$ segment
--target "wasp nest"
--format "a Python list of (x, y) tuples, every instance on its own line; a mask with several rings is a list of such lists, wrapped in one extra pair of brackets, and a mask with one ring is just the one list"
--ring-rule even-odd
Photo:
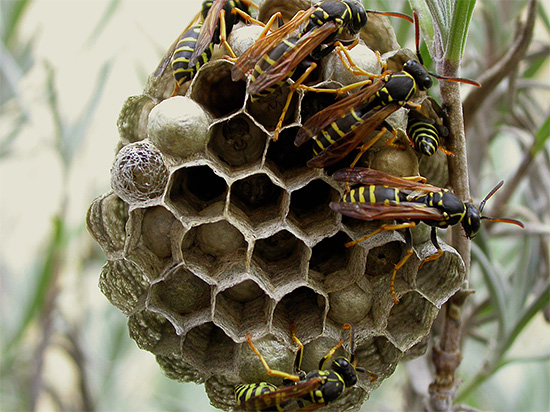
[[(465, 278), (461, 259), (453, 249), (443, 243), (444, 256), (418, 270), (419, 262), (434, 251), (427, 228), (421, 225), (414, 231), (415, 253), (397, 275), (395, 287), (401, 303), (395, 304), (389, 286), (393, 266), (405, 253), (404, 236), (399, 232), (384, 232), (348, 249), (345, 243), (379, 227), (379, 223), (343, 218), (327, 206), (345, 193), (343, 185), (332, 180), (325, 170), (307, 168), (306, 163), (312, 156), (311, 147), (294, 147), (294, 138), (300, 125), (310, 116), (335, 101), (333, 94), (297, 91), (277, 142), (270, 140), (289, 86), (262, 100), (251, 103), (244, 81), (231, 82), (231, 61), (217, 60), (205, 64), (196, 74), (184, 96), (171, 96), (174, 82), (170, 70), (152, 75), (142, 95), (129, 98), (119, 116), (120, 146), (112, 171), (112, 191), (94, 200), (87, 217), (88, 228), (108, 257), (100, 276), (100, 289), (129, 319), (130, 334), (140, 347), (153, 353), (167, 376), (183, 381), (204, 382), (213, 405), (225, 410), (235, 408), (233, 389), (236, 384), (269, 381), (280, 386), (280, 379), (268, 377), (256, 356), (247, 345), (244, 335), (249, 334), (272, 368), (292, 372), (296, 346), (290, 336), (290, 323), (295, 321), (298, 338), (305, 344), (304, 371), (317, 369), (318, 361), (346, 334), (341, 325), (350, 322), (354, 327), (357, 364), (379, 375), (376, 382), (360, 375), (358, 384), (325, 410), (356, 409), (372, 389), (393, 373), (398, 361), (410, 352), (418, 353), (442, 304), (459, 288)], [(398, 175), (418, 175), (418, 158), (407, 142), (405, 150), (381, 144), (371, 148), (362, 161), (370, 166)], [(332, 87), (354, 80), (333, 53), (320, 62), (321, 70), (313, 74), (315, 86)], [(375, 54), (362, 43), (352, 51), (366, 71), (380, 70)], [(253, 42), (244, 32), (260, 33), (245, 26), (234, 29), (229, 40)], [(402, 109), (391, 120), (403, 138), (406, 115)], [(259, 13), (267, 18), (272, 14), (264, 4)], [(349, 355), (347, 344), (339, 351)], [(381, 27), (392, 31), (387, 22)]]

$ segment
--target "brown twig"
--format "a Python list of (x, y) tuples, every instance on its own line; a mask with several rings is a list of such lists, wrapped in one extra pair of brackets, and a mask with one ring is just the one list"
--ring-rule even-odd
[(477, 89), (471, 91), (465, 100), (463, 106), (466, 129), (470, 127), (477, 112), (483, 105), (484, 101), (494, 90), (497, 86), (510, 72), (514, 70), (523, 58), (532, 39), (535, 20), (536, 16), (537, 0), (529, 0), (527, 19), (519, 35), (509, 49), (509, 51), (496, 63), (488, 69), (477, 79), (484, 87)]

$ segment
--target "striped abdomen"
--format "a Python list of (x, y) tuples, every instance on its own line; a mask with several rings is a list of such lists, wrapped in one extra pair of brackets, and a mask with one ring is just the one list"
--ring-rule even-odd
[[(276, 391), (278, 387), (266, 382), (261, 383), (237, 385), (234, 390), (236, 402), (238, 406), (244, 406), (250, 399), (255, 398), (268, 393)], [(282, 404), (268, 405), (264, 403), (258, 402), (258, 405), (255, 405), (255, 411), (283, 411), (284, 409)]]
[[(280, 44), (273, 48), (269, 54), (264, 54), (255, 66), (251, 78), (251, 84), (262, 74), (272, 66), (278, 63), (283, 58), (284, 54), (288, 52), (294, 48), (300, 37), (292, 37), (282, 41)], [(276, 83), (256, 93), (251, 97), (251, 101), (254, 102), (272, 93), (286, 82), (286, 80), (292, 76), (294, 69), (287, 74), (287, 76)]]
[(202, 25), (199, 24), (190, 28), (181, 38), (177, 45), (172, 58), (172, 64), (173, 74), (178, 87), (187, 81), (191, 80), (200, 67), (210, 60), (213, 50), (213, 43), (210, 44), (201, 55), (194, 66), (189, 67), (189, 60), (195, 49), (197, 40), (201, 30)]
[(407, 201), (406, 194), (396, 188), (389, 187), (378, 185), (369, 185), (365, 186), (361, 186), (351, 190), (343, 196), (342, 201), (348, 203), (356, 203), (386, 204), (386, 205), (399, 203), (402, 201)]
[(440, 138), (438, 129), (434, 125), (420, 119), (411, 118), (409, 117), (407, 128), (407, 134), (408, 136), (414, 144), (415, 150), (427, 156), (432, 156), (438, 149), (440, 142)]

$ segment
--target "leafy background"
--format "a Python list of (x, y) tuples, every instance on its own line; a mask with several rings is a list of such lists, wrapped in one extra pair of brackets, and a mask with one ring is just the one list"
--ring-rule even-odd
[[(161, 56), (200, 7), (200, 1), (154, 1), (120, 0), (71, 1), (38, 0), (4, 1), (0, 4), (0, 141), (1, 309), (0, 410), (138, 410), (211, 411), (202, 386), (174, 382), (163, 376), (152, 355), (139, 349), (128, 336), (125, 317), (102, 296), (96, 284), (105, 257), (85, 229), (84, 216), (92, 198), (109, 190), (110, 169), (117, 140), (116, 120), (124, 99), (139, 93), (148, 74), (154, 70)], [(507, 225), (487, 225), (473, 244), (470, 287), (477, 291), (463, 305), (464, 336), (458, 402), (482, 410), (549, 410), (550, 364), (549, 292), (550, 238), (550, 102), (550, 26), (546, 2), (539, 2), (532, 39), (521, 57), (500, 67), (502, 75), (494, 77), (499, 65), (514, 48), (514, 41), (528, 30), (516, 22), (526, 20), (527, 1), (478, 0), (464, 51), (462, 76), (496, 83), (489, 93), (468, 100), (469, 86), (460, 88), (469, 108), (466, 115), (471, 193), (477, 202), (502, 178), (508, 182), (490, 202), (486, 214), (519, 216), (528, 226), (521, 232)], [(432, 377), (429, 354), (399, 366), (396, 373), (373, 393), (364, 410), (399, 410), (420, 408)], [(368, 8), (410, 12), (408, 2), (372, 1)], [(400, 43), (412, 47), (414, 37), (410, 25), (394, 22)], [(423, 54), (430, 70), (434, 67), (424, 46)], [(438, 8), (453, 2), (441, 1)]]

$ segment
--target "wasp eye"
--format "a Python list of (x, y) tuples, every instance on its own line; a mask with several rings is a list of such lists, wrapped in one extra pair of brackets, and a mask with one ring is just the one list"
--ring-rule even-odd
[(424, 78), (422, 82), (423, 86), (424, 89), (428, 89), (432, 87), (433, 83), (433, 79), (432, 81), (431, 77), (428, 76)]

